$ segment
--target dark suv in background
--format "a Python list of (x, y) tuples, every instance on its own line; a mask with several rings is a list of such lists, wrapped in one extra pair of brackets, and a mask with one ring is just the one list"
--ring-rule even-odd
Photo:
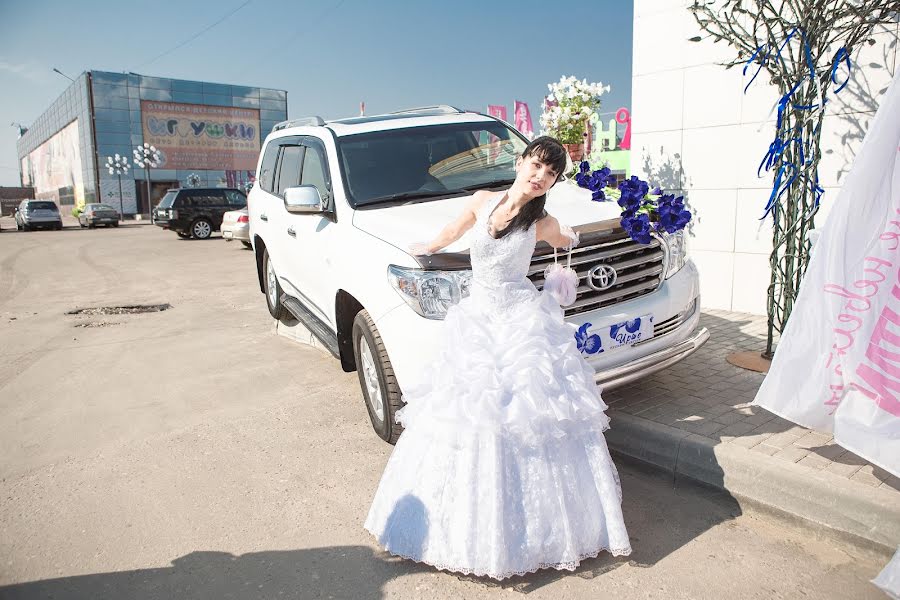
[(207, 239), (215, 231), (220, 230), (224, 213), (245, 207), (247, 203), (246, 195), (241, 190), (230, 188), (182, 188), (178, 189), (170, 189), (154, 210), (154, 221), (157, 226), (174, 231), (182, 238)]

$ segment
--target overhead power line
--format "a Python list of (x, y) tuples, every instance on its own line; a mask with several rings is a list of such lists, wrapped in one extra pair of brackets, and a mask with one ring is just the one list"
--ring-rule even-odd
[(134, 68), (135, 71), (142, 68), (179, 49), (191, 42), (218, 25), (252, 2), (254, 0), (248, 0), (243, 3), (210, 25), (196, 33), (184, 41), (154, 57), (150, 60), (143, 63)]

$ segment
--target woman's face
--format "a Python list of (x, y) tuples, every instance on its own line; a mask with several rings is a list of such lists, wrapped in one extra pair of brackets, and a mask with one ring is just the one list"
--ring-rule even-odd
[(517, 174), (516, 183), (523, 192), (530, 197), (537, 197), (546, 193), (556, 182), (559, 175), (551, 166), (543, 162), (536, 156), (532, 155), (525, 157), (517, 158), (516, 167)]

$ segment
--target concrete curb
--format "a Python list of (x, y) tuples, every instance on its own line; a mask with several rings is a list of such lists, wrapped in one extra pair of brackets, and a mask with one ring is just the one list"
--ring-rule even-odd
[(830, 530), (842, 537), (853, 540), (892, 554), (900, 544), (900, 506), (897, 494), (878, 488), (871, 488), (835, 475), (784, 461), (737, 446), (720, 442), (632, 415), (611, 410), (612, 428), (605, 433), (611, 451), (661, 468), (677, 478), (681, 476), (730, 492), (740, 504), (745, 502), (794, 519), (799, 519)]

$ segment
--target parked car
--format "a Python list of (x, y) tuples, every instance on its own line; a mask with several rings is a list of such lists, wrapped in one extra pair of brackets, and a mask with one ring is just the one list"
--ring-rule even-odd
[(228, 242), (235, 240), (239, 240), (247, 248), (252, 248), (249, 235), (249, 214), (247, 208), (226, 212), (223, 217), (221, 228), (222, 237)]
[(220, 231), (224, 213), (247, 206), (247, 197), (241, 190), (229, 188), (181, 188), (179, 189), (170, 189), (154, 210), (154, 221), (157, 226), (176, 232), (181, 238), (208, 239), (214, 231)]
[(61, 216), (58, 208), (55, 202), (47, 200), (23, 200), (15, 210), (15, 218), (17, 230), (26, 231), (42, 228), (61, 230), (63, 226)]
[(79, 224), (82, 228), (86, 227), (93, 228), (99, 225), (118, 227), (120, 218), (117, 210), (105, 204), (86, 204), (83, 211), (78, 215)]
[[(320, 116), (278, 123), (264, 142), (249, 203), (250, 233), (256, 257), (259, 286), (274, 319), (292, 315), (306, 326), (340, 362), (345, 371), (356, 371), (374, 430), (385, 440), (394, 443), (402, 430), (393, 417), (402, 404), (402, 390), (419, 382), (437, 355), (443, 317), (450, 305), (467, 296), (472, 274), (466, 237), (433, 256), (412, 256), (409, 244), (429, 239), (458, 214), (476, 189), (503, 190), (514, 180), (514, 163), (528, 141), (502, 120), (441, 105), (386, 115), (324, 121)], [(683, 233), (655, 236), (648, 245), (633, 241), (619, 225), (620, 210), (615, 202), (591, 202), (591, 192), (564, 180), (549, 191), (546, 209), (563, 223), (574, 226), (582, 238), (570, 261), (581, 279), (576, 301), (565, 309), (566, 319), (578, 329), (574, 342), (595, 371), (595, 381), (606, 388), (627, 383), (671, 365), (691, 354), (709, 338), (708, 330), (699, 327), (699, 273), (687, 255)], [(553, 259), (552, 249), (542, 242), (535, 250), (529, 276), (539, 290), (545, 268)]]

